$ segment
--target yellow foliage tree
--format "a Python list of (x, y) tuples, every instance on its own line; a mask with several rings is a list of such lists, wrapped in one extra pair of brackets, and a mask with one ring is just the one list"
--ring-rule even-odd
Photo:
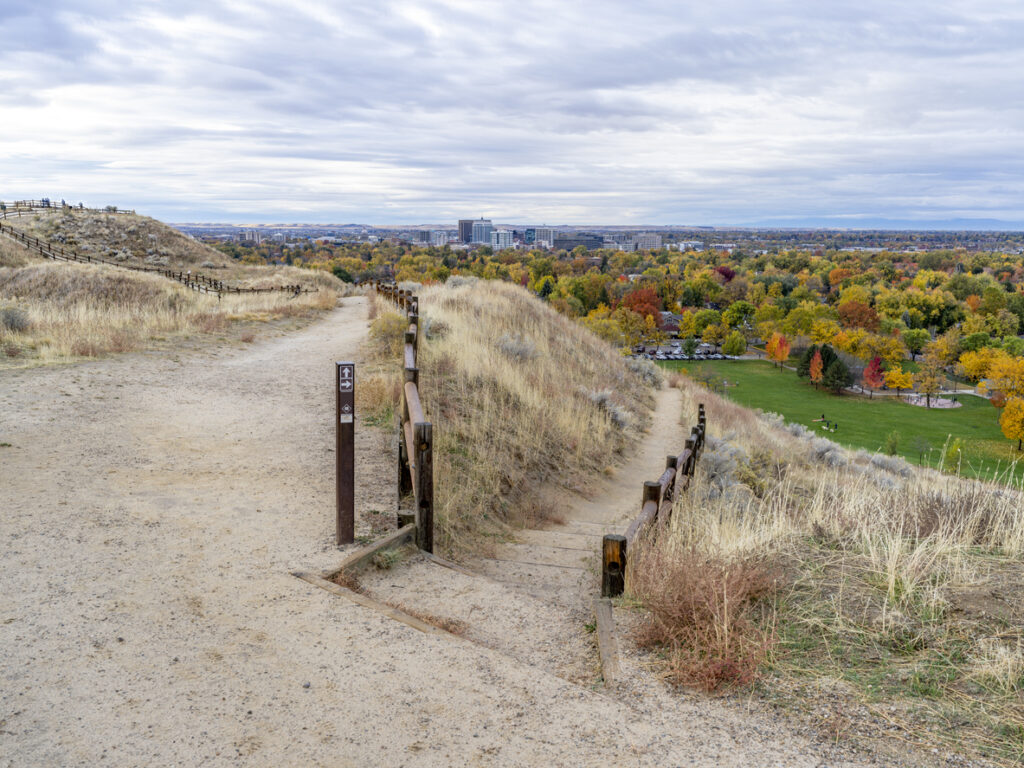
[(926, 407), (930, 407), (930, 397), (940, 391), (943, 378), (942, 360), (933, 354), (928, 354), (923, 359), (919, 370), (913, 377), (915, 385), (919, 392), (926, 395)]
[(913, 374), (909, 371), (904, 371), (898, 366), (886, 371), (885, 376), (885, 380), (886, 386), (897, 391), (898, 396), (903, 389), (910, 389), (913, 384)]
[(989, 389), (1003, 391), (1008, 398), (1024, 398), (1024, 357), (1012, 357), (1008, 355), (993, 360), (988, 370)]
[(811, 338), (813, 342), (817, 344), (832, 343), (834, 339), (841, 329), (839, 325), (836, 321), (824, 318), (814, 320), (811, 329)]
[(1024, 398), (1015, 397), (1008, 400), (1000, 417), (1000, 425), (1005, 438), (1018, 440), (1018, 451), (1021, 450), (1024, 439)]
[(692, 338), (695, 334), (695, 324), (694, 313), (687, 311), (682, 313), (679, 323), (678, 336), (681, 338)]
[(974, 351), (966, 351), (960, 357), (958, 367), (965, 377), (974, 382), (987, 377), (995, 360), (1008, 357), (1006, 351), (988, 347)]

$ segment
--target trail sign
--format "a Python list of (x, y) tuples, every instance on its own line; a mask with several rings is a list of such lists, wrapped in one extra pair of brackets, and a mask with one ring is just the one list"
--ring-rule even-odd
[(354, 398), (355, 364), (351, 362), (336, 362), (336, 543), (339, 545), (352, 543), (354, 539), (354, 424), (355, 407)]

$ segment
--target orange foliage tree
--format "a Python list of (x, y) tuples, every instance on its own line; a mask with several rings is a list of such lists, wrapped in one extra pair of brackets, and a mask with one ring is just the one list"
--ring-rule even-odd
[(766, 345), (766, 351), (769, 358), (774, 361), (781, 367), (784, 362), (788, 359), (791, 346), (789, 341), (784, 335), (774, 332)]
[(823, 362), (820, 350), (815, 350), (809, 366), (809, 375), (816, 388), (823, 378)]

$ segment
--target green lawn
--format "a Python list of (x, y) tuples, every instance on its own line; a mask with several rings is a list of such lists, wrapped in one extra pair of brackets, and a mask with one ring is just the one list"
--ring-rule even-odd
[[(727, 396), (745, 406), (781, 414), (789, 422), (799, 423), (830, 439), (850, 447), (879, 451), (893, 429), (900, 434), (898, 453), (911, 462), (935, 466), (948, 435), (961, 440), (965, 460), (962, 469), (963, 475), (990, 479), (1003, 473), (1016, 460), (1024, 459), (1024, 454), (1016, 452), (1016, 442), (1003, 438), (998, 422), (998, 411), (984, 398), (966, 395), (958, 396), (963, 406), (955, 409), (929, 409), (910, 405), (891, 397), (868, 398), (847, 395), (837, 396), (813, 386), (789, 370), (781, 370), (764, 361), (718, 361), (696, 362), (667, 361), (660, 364), (671, 370), (682, 370), (693, 377), (701, 367), (728, 381)], [(822, 416), (838, 424), (836, 432), (826, 432), (813, 420)], [(921, 463), (915, 446), (915, 438), (923, 438), (931, 446)], [(1024, 479), (1023, 460), (1014, 470), (1016, 481)]]

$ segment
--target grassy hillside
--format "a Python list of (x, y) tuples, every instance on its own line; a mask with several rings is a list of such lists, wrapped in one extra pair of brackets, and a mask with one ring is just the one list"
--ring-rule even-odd
[(803, 714), (836, 740), (884, 735), (985, 754), (1011, 764), (1024, 758), (1024, 607), (1018, 597), (1024, 587), (1024, 496), (1019, 491), (910, 466), (903, 459), (845, 449), (798, 424), (785, 425), (779, 417), (763, 416), (683, 380), (684, 413), (692, 413), (698, 401), (707, 403), (710, 438), (693, 487), (677, 501), (668, 529), (653, 543), (637, 548), (630, 585), (650, 612), (642, 641), (664, 650), (670, 673), (681, 682), (709, 687), (754, 681), (765, 697)]
[[(126, 351), (180, 340), (196, 334), (224, 334), (230, 329), (249, 339), (259, 332), (259, 324), (276, 319), (310, 317), (335, 305), (342, 284), (329, 273), (285, 267), (234, 267), (215, 274), (239, 287), (262, 287), (284, 284), (299, 284), (319, 290), (297, 296), (287, 293), (217, 296), (197, 293), (167, 278), (103, 265), (55, 262), (34, 255), (19, 243), (0, 236), (0, 367), (44, 364)], [(41, 237), (83, 248), (76, 232), (93, 231), (94, 243), (120, 241), (135, 243), (159, 232), (155, 244), (160, 259), (174, 257), (168, 265), (185, 267), (206, 256), (209, 250), (157, 222), (132, 223), (140, 217), (103, 214), (55, 212), (37, 218)], [(147, 262), (147, 254), (138, 253), (123, 260), (126, 264)], [(14, 219), (15, 225), (26, 232), (28, 219)], [(68, 231), (58, 227), (63, 221), (74, 225)], [(112, 256), (97, 245), (93, 253)]]
[[(421, 389), (428, 417), (435, 425), (436, 541), (443, 550), (454, 553), (484, 544), (487, 537), (502, 536), (509, 526), (557, 516), (558, 510), (544, 507), (542, 492), (547, 484), (586, 487), (588, 477), (605, 470), (641, 433), (653, 403), (651, 387), (661, 376), (652, 364), (626, 360), (608, 345), (519, 286), (504, 283), (454, 279), (447, 284), (419, 290), (426, 339), (420, 347)], [(385, 310), (375, 321), (374, 332), (385, 347), (387, 337), (397, 341), (403, 323)], [(394, 402), (398, 388), (392, 383), (390, 401)], [(386, 355), (397, 359), (397, 344)]]
[(237, 266), (236, 262), (218, 251), (189, 237), (159, 221), (135, 214), (112, 214), (56, 208), (52, 210), (10, 220), (11, 224), (22, 231), (53, 243), (62, 244), (81, 253), (133, 264), (197, 270), (220, 269)]
[(961, 473), (965, 476), (992, 479), (1024, 478), (1024, 456), (1016, 451), (1016, 444), (1003, 436), (998, 423), (999, 412), (986, 399), (972, 396), (958, 396), (963, 407), (952, 409), (928, 409), (907, 404), (892, 397), (837, 396), (798, 378), (793, 371), (779, 369), (766, 361), (710, 361), (702, 363), (663, 363), (667, 368), (682, 371), (699, 379), (713, 376), (730, 384), (725, 390), (729, 398), (743, 405), (780, 414), (789, 422), (803, 425), (823, 435), (822, 423), (812, 421), (824, 414), (831, 422), (838, 422), (838, 430), (825, 436), (841, 444), (874, 452), (882, 450), (888, 436), (895, 431), (899, 437), (895, 452), (912, 463), (935, 467), (939, 466), (943, 448), (949, 439), (960, 438), (962, 445)]

